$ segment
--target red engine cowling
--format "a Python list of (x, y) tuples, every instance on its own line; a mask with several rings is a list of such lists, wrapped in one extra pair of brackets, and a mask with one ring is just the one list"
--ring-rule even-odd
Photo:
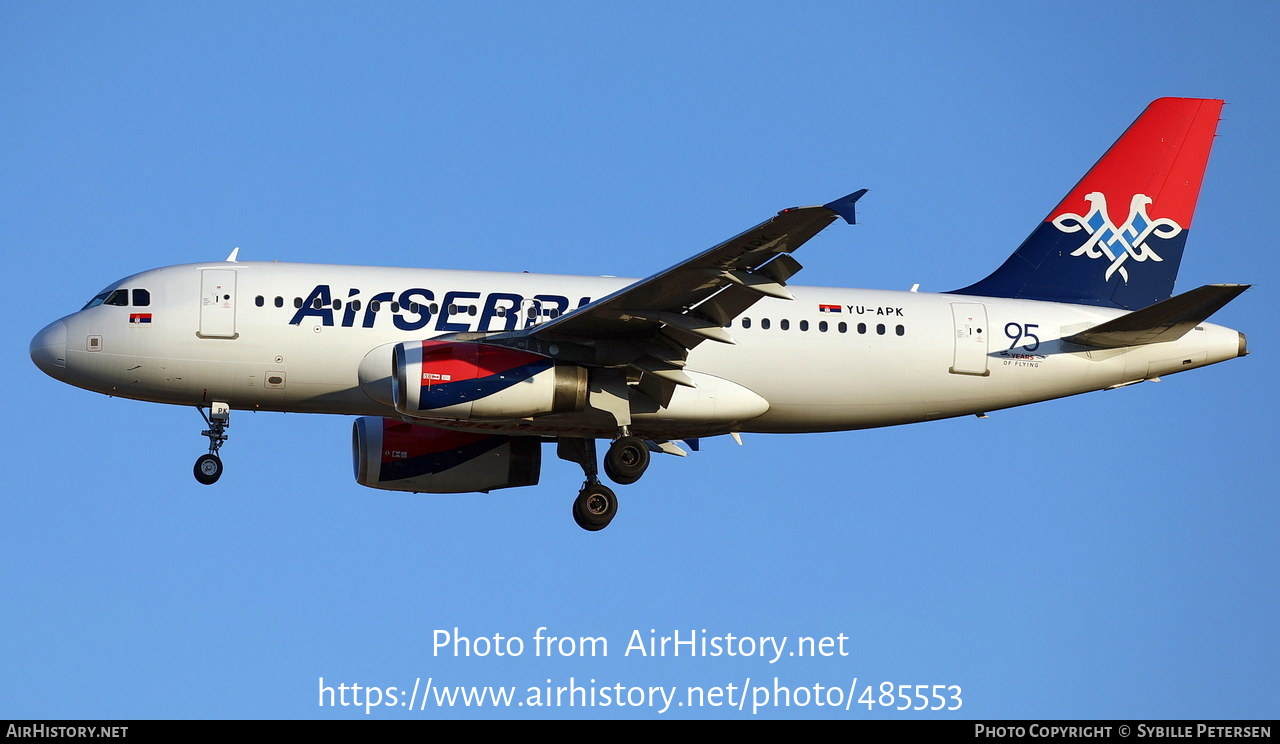
[(506, 419), (583, 411), (587, 396), (587, 371), (582, 367), (557, 362), (545, 356), (511, 348), (467, 342), (424, 340), (397, 344), (394, 349), (392, 383), (395, 409), (409, 416), (457, 419)]
[(356, 481), (362, 485), (378, 489), (438, 493), (486, 492), (501, 488), (536, 485), (540, 477), (541, 451), (540, 438), (464, 433), (384, 418), (363, 417), (356, 420), (353, 429), (353, 453)]

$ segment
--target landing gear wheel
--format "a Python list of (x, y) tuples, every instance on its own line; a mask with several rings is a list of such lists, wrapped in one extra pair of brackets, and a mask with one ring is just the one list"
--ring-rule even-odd
[(218, 456), (211, 454), (206, 454), (199, 457), (196, 462), (193, 469), (194, 475), (197, 481), (205, 485), (210, 485), (216, 482), (220, 477), (223, 471), (223, 464)]
[(617, 513), (618, 501), (614, 493), (609, 488), (597, 483), (585, 486), (574, 501), (572, 511), (575, 522), (583, 529), (589, 531), (598, 531), (606, 527)]
[(620, 485), (626, 485), (636, 482), (644, 473), (650, 463), (650, 452), (644, 441), (638, 437), (629, 435), (618, 438), (610, 447), (603, 460), (605, 473), (614, 482)]

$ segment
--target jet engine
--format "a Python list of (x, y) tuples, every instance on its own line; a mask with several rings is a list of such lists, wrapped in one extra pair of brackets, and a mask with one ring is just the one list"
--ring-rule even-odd
[(396, 410), (408, 416), (464, 420), (521, 418), (549, 414), (580, 412), (584, 409), (588, 390), (588, 377), (586, 368), (558, 362), (542, 355), (510, 348), (469, 342), (423, 340), (397, 344), (394, 348), (392, 368), (392, 396)]
[(502, 488), (536, 485), (540, 477), (541, 451), (540, 438), (464, 433), (385, 418), (362, 417), (356, 420), (353, 429), (353, 455), (356, 480), (362, 485), (377, 489), (437, 493), (485, 492)]

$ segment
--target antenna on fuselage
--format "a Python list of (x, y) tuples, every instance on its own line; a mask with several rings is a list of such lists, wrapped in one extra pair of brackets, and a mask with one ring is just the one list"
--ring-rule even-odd
[(241, 249), (237, 246), (230, 253), (225, 260), (227, 262), (237, 262), (238, 251)]

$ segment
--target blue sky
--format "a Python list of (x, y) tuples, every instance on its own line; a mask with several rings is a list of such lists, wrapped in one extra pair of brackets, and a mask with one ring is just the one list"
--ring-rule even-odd
[[(790, 686), (960, 685), (965, 703), (958, 712), (914, 714), (880, 708), (765, 707), (755, 717), (1275, 718), (1277, 647), (1274, 326), (1276, 259), (1266, 227), (1277, 201), (1275, 4), (1134, 4), (918, 3), (374, 3), (6, 4), (0, 11), (0, 233), (16, 312), (4, 326), (7, 485), (0, 540), (0, 716), (28, 718), (752, 717), (751, 712), (720, 708), (364, 709), (318, 706), (318, 685), (478, 685), (717, 686), (778, 682)], [(971, 283), (996, 267), (1151, 99), (1168, 95), (1228, 100), (1177, 288), (1224, 281), (1256, 285), (1213, 319), (1249, 334), (1252, 356), (1153, 383), (971, 418), (874, 431), (707, 441), (696, 457), (658, 459), (640, 484), (621, 489), (620, 517), (602, 534), (582, 533), (568, 515), (581, 473), (547, 454), (541, 486), (480, 496), (379, 493), (352, 482), (347, 418), (276, 414), (234, 415), (224, 479), (212, 489), (194, 483), (189, 467), (205, 446), (195, 411), (97, 396), (47, 379), (27, 359), (29, 337), (119, 277), (151, 267), (222, 258), (236, 245), (245, 259), (646, 276), (794, 204), (820, 203), (865, 186), (857, 227), (837, 225), (802, 248), (800, 283), (942, 291)], [(848, 656), (825, 658), (639, 658), (622, 654), (632, 630), (746, 636), (847, 636)], [(434, 656), (434, 630), (531, 638), (542, 625), (555, 635), (607, 637), (608, 658)]]

